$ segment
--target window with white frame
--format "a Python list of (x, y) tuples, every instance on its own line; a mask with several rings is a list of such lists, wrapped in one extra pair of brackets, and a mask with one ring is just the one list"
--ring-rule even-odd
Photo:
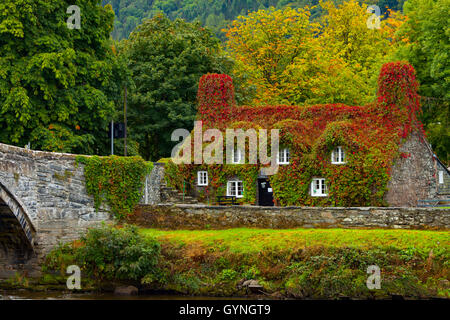
[(281, 148), (283, 149), (279, 150), (277, 158), (277, 163), (280, 164), (289, 164), (290, 157), (289, 150), (288, 148)]
[(444, 173), (443, 171), (439, 171), (438, 174), (438, 178), (439, 184), (443, 184), (444, 182)]
[(311, 184), (311, 196), (315, 196), (318, 197), (323, 196), (327, 196), (328, 194), (328, 190), (324, 178), (313, 178)]
[(207, 186), (208, 184), (208, 172), (206, 171), (198, 171), (197, 174), (197, 182), (198, 186)]
[(331, 160), (332, 164), (344, 164), (345, 162), (345, 155), (344, 148), (340, 146), (339, 146), (333, 150), (331, 156)]
[(242, 153), (241, 149), (233, 149), (232, 152), (232, 162), (233, 164), (237, 164), (242, 163), (243, 157), (242, 158)]
[(243, 182), (238, 180), (234, 180), (232, 181), (228, 181), (227, 184), (227, 196), (234, 196), (237, 198), (242, 198), (243, 196)]

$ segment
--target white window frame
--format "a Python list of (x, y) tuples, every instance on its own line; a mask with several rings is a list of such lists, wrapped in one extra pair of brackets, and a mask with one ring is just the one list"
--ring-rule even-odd
[(328, 196), (328, 189), (327, 187), (325, 178), (313, 178), (311, 184), (311, 196), (316, 197), (324, 197)]
[[(239, 180), (231, 180), (227, 181), (227, 196), (234, 196), (237, 198), (242, 198), (244, 195), (244, 188), (243, 181)], [(241, 184), (241, 194), (239, 194), (239, 184)], [(232, 185), (234, 185), (234, 193), (233, 195), (232, 189), (233, 189)]]
[(197, 185), (200, 186), (208, 186), (208, 172), (206, 171), (198, 171), (197, 174)]
[(331, 156), (331, 163), (334, 164), (344, 164), (346, 163), (345, 158), (345, 151), (343, 147), (342, 146), (338, 146), (332, 151)]
[(438, 180), (439, 184), (444, 184), (444, 171), (440, 170), (438, 173)]
[[(233, 164), (241, 164), (243, 159), (242, 154), (243, 154), (241, 149), (232, 149), (232, 153), (231, 162)], [(235, 155), (237, 155), (237, 161), (235, 161)]]
[(283, 148), (278, 152), (277, 157), (277, 163), (283, 165), (289, 164), (290, 158), (289, 148)]

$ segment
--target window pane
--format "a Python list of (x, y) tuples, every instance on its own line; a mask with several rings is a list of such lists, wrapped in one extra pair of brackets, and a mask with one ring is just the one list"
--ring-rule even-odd
[(243, 183), (244, 182), (241, 181), (237, 182), (237, 195), (243, 195)]

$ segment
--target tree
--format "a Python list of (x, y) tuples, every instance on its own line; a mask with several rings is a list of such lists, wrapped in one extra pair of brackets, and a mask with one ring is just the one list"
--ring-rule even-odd
[(108, 40), (113, 24), (114, 14), (110, 6), (106, 7), (99, 6), (99, 0), (89, 0), (77, 1), (81, 16), (80, 29), (69, 29), (66, 22), (70, 15), (65, 12), (72, 2), (60, 0), (5, 0), (0, 3), (0, 128), (0, 142), (23, 146), (30, 142), (33, 149), (82, 153), (103, 153), (106, 148), (108, 123), (114, 112), (113, 98), (121, 91), (115, 83), (121, 72), (115, 63)]
[(449, 123), (450, 113), (449, 107), (450, 103), (450, 33), (448, 12), (450, 11), (450, 0), (408, 0), (404, 6), (404, 11), (408, 18), (399, 31), (399, 36), (407, 40), (406, 45), (399, 48), (395, 58), (409, 61), (414, 67), (417, 73), (417, 78), (420, 84), (419, 94), (423, 96), (422, 101), (423, 113), (422, 117), (429, 139), (438, 155), (443, 161), (450, 162), (450, 127)]
[(256, 98), (252, 103), (288, 103), (292, 104), (331, 103), (363, 104), (374, 99), (376, 87), (376, 78), (382, 63), (393, 48), (394, 41), (391, 37), (398, 24), (391, 23), (391, 20), (398, 22), (397, 16), (382, 23), (381, 29), (368, 29), (366, 22), (371, 14), (366, 12), (366, 8), (355, 1), (351, 0), (336, 7), (332, 2), (321, 2), (320, 7), (324, 14), (321, 19), (312, 22), (310, 18), (310, 8), (299, 9), (285, 8), (279, 11), (274, 8), (251, 13), (247, 16), (238, 17), (227, 31), (229, 53), (236, 62), (235, 75), (239, 78), (248, 78), (247, 85), (256, 87)]
[[(260, 0), (256, 1), (250, 0), (186, 0), (182, 1), (176, 0), (103, 0), (103, 4), (111, 3), (117, 17), (113, 34), (114, 39), (120, 39), (127, 38), (132, 30), (145, 18), (150, 18), (161, 12), (171, 19), (181, 18), (191, 22), (196, 20), (200, 21), (203, 25), (209, 27), (221, 40), (225, 40), (225, 34), (221, 31), (228, 24), (239, 16), (247, 15), (249, 11), (265, 10), (272, 6), (278, 9), (282, 9), (288, 6), (292, 8), (303, 8), (307, 6), (316, 6), (311, 8), (311, 18), (316, 19), (322, 14), (323, 10), (317, 5), (320, 0)], [(400, 10), (404, 0), (371, 0), (370, 4), (377, 4), (380, 8), (383, 15), (386, 10), (386, 6), (395, 10)], [(340, 3), (344, 0), (332, 0), (336, 3)]]
[(321, 19), (321, 27), (320, 42), (333, 57), (339, 57), (343, 59), (350, 69), (352, 74), (356, 76), (362, 84), (359, 88), (361, 98), (359, 102), (364, 103), (372, 101), (375, 96), (376, 83), (382, 64), (388, 61), (388, 57), (394, 52), (398, 43), (397, 38), (392, 37), (403, 21), (403, 16), (399, 13), (390, 11), (388, 19), (381, 21), (379, 29), (375, 28), (368, 28), (367, 22), (373, 13), (367, 13), (367, 5), (360, 4), (355, 0), (349, 0), (342, 3), (336, 7), (331, 1), (321, 1), (320, 5), (325, 12)]
[(309, 11), (301, 9), (293, 9), (289, 7), (282, 10), (277, 10), (273, 8), (250, 13), (246, 16), (241, 16), (232, 23), (226, 34), (228, 38), (227, 46), (231, 56), (236, 62), (235, 72), (238, 78), (247, 75), (248, 81), (247, 85), (257, 87), (255, 103), (285, 103), (289, 95), (288, 80), (291, 76), (290, 68), (296, 61), (308, 59), (308, 54), (313, 51), (314, 36), (318, 29), (318, 24), (309, 25)]
[(226, 73), (226, 62), (221, 52), (218, 39), (207, 29), (203, 28), (199, 23), (188, 23), (180, 19), (172, 21), (163, 15), (158, 15), (153, 18), (146, 20), (131, 35), (129, 41), (124, 41), (122, 53), (128, 60), (128, 67), (131, 72), (135, 87), (129, 93), (129, 126), (131, 138), (139, 143), (140, 154), (147, 159), (157, 160), (162, 157), (170, 156), (174, 142), (170, 142), (172, 130), (179, 128), (192, 129), (196, 113), (196, 96), (199, 80), (202, 75), (209, 72)]

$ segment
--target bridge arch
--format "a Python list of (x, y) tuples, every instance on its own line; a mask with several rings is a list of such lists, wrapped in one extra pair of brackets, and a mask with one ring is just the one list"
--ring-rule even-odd
[(5, 185), (0, 182), (0, 270), (2, 265), (13, 266), (24, 265), (34, 256), (35, 250), (35, 240), (36, 230), (26, 210), (21, 201), (16, 198), (13, 193), (8, 190)]

